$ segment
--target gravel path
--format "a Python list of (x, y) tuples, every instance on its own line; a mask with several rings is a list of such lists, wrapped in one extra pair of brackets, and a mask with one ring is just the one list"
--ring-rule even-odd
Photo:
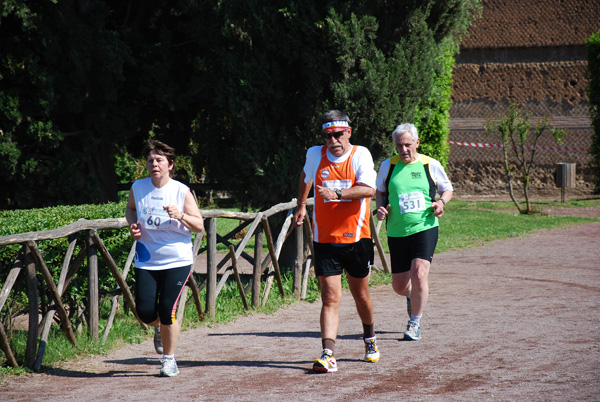
[(345, 292), (342, 303), (340, 332), (337, 344), (338, 373), (316, 374), (309, 369), (320, 351), (318, 318), (321, 304), (302, 302), (271, 315), (258, 314), (238, 319), (230, 324), (190, 330), (181, 334), (177, 354), (180, 374), (173, 378), (158, 378), (159, 358), (153, 351), (150, 333), (147, 341), (101, 356), (68, 363), (49, 372), (5, 379), (0, 386), (0, 399), (18, 401), (108, 400), (261, 401), (395, 401), (405, 398), (412, 401), (598, 401), (600, 397), (600, 243), (600, 223), (590, 223), (561, 229), (537, 231), (526, 238), (497, 241), (482, 247), (443, 253), (434, 258), (430, 277), (431, 295), (423, 321), (423, 339), (418, 342), (400, 341), (407, 320), (404, 300), (393, 293), (390, 285), (371, 288), (375, 306), (376, 332), (382, 356), (377, 364), (363, 362), (362, 330), (351, 296)]

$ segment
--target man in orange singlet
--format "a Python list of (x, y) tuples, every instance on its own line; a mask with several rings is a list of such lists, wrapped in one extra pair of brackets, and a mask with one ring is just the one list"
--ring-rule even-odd
[(375, 194), (376, 174), (371, 154), (365, 147), (349, 144), (352, 133), (348, 116), (341, 111), (331, 110), (321, 115), (322, 131), (326, 146), (313, 146), (307, 151), (305, 165), (301, 174), (299, 185), (298, 207), (294, 217), (295, 226), (302, 226), (306, 213), (306, 201), (314, 183), (314, 199), (313, 222), (315, 272), (320, 283), (322, 303), (320, 322), (323, 351), (320, 358), (315, 361), (312, 369), (318, 372), (337, 372), (337, 364), (334, 357), (335, 343), (339, 326), (339, 308), (342, 295), (341, 275), (345, 269), (350, 290), (363, 326), (363, 335), (365, 350), (364, 360), (372, 363), (379, 361), (380, 355), (376, 342), (374, 330), (373, 305), (368, 288), (370, 269), (374, 255), (373, 245), (370, 234), (370, 198)]

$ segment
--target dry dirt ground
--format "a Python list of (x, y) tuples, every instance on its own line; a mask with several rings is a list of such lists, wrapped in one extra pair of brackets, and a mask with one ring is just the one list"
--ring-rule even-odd
[(99, 400), (192, 401), (394, 401), (403, 399), (417, 401), (600, 401), (600, 223), (596, 222), (559, 229), (538, 231), (524, 238), (497, 241), (482, 247), (441, 253), (434, 258), (430, 276), (431, 294), (423, 321), (423, 339), (417, 343), (400, 340), (407, 321), (404, 299), (395, 295), (388, 284), (372, 288), (376, 321), (376, 333), (382, 356), (376, 364), (363, 362), (362, 329), (350, 294), (344, 293), (341, 309), (341, 322), (336, 354), (340, 371), (329, 374), (316, 374), (311, 371), (312, 363), (320, 352), (319, 317), (320, 303), (302, 302), (271, 315), (257, 314), (241, 318), (229, 324), (191, 330), (181, 333), (177, 354), (180, 374), (173, 378), (159, 378), (159, 356), (154, 353), (150, 333), (147, 341), (101, 356), (68, 363), (44, 373), (4, 379), (0, 385), (0, 400), (27, 401)]

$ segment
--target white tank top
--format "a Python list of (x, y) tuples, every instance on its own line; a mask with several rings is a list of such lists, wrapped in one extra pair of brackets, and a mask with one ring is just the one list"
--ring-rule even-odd
[(179, 210), (184, 212), (184, 202), (189, 188), (176, 180), (170, 179), (166, 185), (161, 188), (156, 188), (149, 177), (133, 182), (132, 189), (137, 211), (138, 224), (141, 228), (142, 235), (136, 246), (135, 265), (138, 269), (159, 270), (193, 264), (193, 255), (190, 231), (176, 219), (171, 219), (162, 206), (176, 205)]

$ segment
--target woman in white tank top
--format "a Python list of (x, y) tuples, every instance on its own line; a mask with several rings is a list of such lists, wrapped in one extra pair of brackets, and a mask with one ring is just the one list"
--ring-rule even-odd
[(135, 181), (130, 191), (126, 211), (126, 218), (130, 227), (130, 233), (136, 242), (135, 270), (136, 284), (136, 309), (142, 321), (155, 328), (154, 342), (157, 353), (163, 353), (161, 376), (174, 376), (179, 374), (174, 354), (180, 327), (175, 319), (177, 303), (191, 272), (194, 259), (191, 240), (191, 231), (202, 232), (204, 228), (203, 219), (194, 197), (187, 186), (171, 178), (175, 156), (174, 149), (160, 141), (150, 140), (144, 150), (147, 160), (149, 177)]

